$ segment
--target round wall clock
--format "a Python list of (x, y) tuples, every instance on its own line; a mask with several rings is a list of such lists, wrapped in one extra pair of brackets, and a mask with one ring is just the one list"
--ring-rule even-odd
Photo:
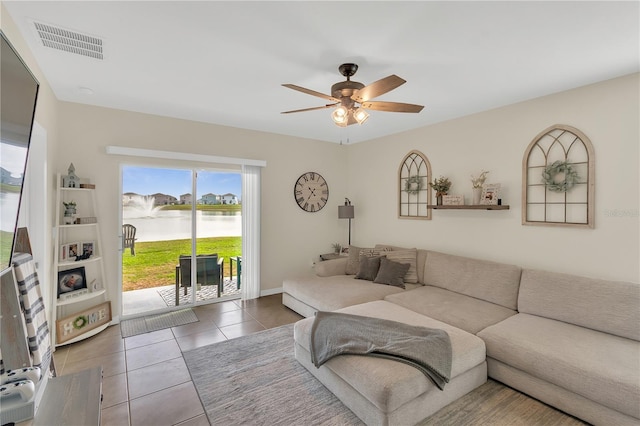
[(329, 189), (326, 180), (319, 174), (315, 172), (307, 172), (300, 176), (297, 180), (294, 186), (294, 197), (299, 207), (308, 212), (316, 212), (322, 209), (327, 203), (329, 195)]

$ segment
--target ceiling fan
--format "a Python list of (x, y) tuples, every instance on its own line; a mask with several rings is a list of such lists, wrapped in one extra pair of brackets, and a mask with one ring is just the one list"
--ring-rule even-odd
[(370, 101), (374, 98), (384, 94), (404, 84), (405, 80), (395, 75), (391, 75), (366, 86), (350, 79), (358, 71), (358, 65), (353, 63), (346, 63), (339, 66), (340, 73), (346, 77), (346, 81), (335, 83), (331, 88), (331, 96), (292, 84), (284, 84), (282, 86), (295, 90), (332, 101), (333, 103), (322, 106), (281, 112), (285, 114), (323, 109), (337, 106), (331, 116), (337, 126), (344, 127), (357, 123), (362, 124), (368, 119), (369, 115), (366, 109), (390, 112), (418, 113), (425, 107), (421, 105), (382, 101)]

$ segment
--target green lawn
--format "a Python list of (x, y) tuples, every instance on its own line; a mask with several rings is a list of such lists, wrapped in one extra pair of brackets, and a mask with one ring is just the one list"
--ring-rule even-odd
[[(125, 250), (122, 257), (123, 267), (123, 291), (127, 291), (175, 284), (175, 268), (178, 262), (179, 255), (191, 253), (191, 239), (178, 240), (150, 242), (135, 242), (135, 248), (136, 256), (131, 256), (129, 249)], [(218, 237), (214, 238), (205, 238), (197, 239), (197, 254), (211, 254), (215, 253), (224, 258), (224, 276), (229, 276), (229, 257), (241, 256), (241, 237)]]

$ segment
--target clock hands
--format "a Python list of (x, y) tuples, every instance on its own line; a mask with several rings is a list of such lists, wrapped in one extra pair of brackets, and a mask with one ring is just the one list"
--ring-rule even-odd
[(315, 197), (316, 196), (315, 192), (315, 188), (308, 187), (308, 188), (310, 191), (309, 196), (308, 196), (306, 201), (310, 201), (308, 200), (313, 196)]

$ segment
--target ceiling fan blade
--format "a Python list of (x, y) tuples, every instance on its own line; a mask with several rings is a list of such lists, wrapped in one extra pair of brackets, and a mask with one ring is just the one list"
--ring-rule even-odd
[(364, 102), (360, 105), (364, 108), (367, 109), (390, 112), (419, 113), (425, 106), (413, 104), (392, 102), (380, 101), (370, 101), (368, 102)]
[(400, 86), (407, 81), (395, 75), (391, 75), (368, 85), (357, 91), (351, 98), (355, 101), (361, 103), (369, 100), (386, 93)]
[(327, 105), (316, 107), (307, 108), (303, 109), (293, 110), (281, 112), (281, 114), (285, 114), (301, 112), (330, 108), (338, 104), (327, 104)]
[(282, 84), (282, 86), (298, 91), (325, 99), (330, 100), (336, 102), (340, 102), (340, 100), (334, 97), (309, 89), (299, 86), (291, 84)]

